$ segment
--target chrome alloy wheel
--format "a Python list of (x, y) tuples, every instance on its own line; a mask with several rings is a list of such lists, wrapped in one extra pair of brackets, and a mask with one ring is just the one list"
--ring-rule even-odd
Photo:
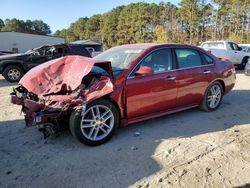
[(109, 135), (109, 134), (112, 130), (114, 126), (114, 115), (112, 111), (106, 106), (102, 105), (95, 105), (86, 110), (86, 112), (82, 115), (81, 122), (81, 131), (84, 136), (90, 140), (95, 141), (97, 141), (102, 139)]
[(8, 77), (12, 80), (18, 80), (20, 78), (21, 74), (21, 72), (19, 70), (15, 69), (10, 69), (8, 72)]
[(216, 108), (220, 103), (222, 96), (222, 91), (220, 86), (218, 85), (213, 85), (209, 90), (207, 97), (207, 102), (208, 106), (212, 109)]

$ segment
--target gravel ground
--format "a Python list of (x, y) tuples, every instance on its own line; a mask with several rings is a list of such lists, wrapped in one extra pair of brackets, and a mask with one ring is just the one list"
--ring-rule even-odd
[(23, 117), (20, 113), (20, 106), (11, 105), (9, 95), (14, 85), (8, 83), (0, 77), (0, 153), (0, 187), (54, 187), (89, 187), (93, 188), (104, 187), (195, 187), (246, 187), (250, 185), (250, 78), (239, 72), (237, 76), (237, 82), (234, 90), (224, 97), (223, 103), (217, 111), (208, 113), (195, 109), (131, 125), (126, 128), (120, 128), (114, 138), (106, 144), (96, 147), (88, 147), (76, 142), (67, 130), (57, 138), (44, 141), (41, 134), (34, 128), (25, 128)]

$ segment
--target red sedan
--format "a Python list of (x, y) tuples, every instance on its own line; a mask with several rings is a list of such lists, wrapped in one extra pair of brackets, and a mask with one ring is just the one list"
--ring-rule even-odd
[(206, 111), (211, 111), (215, 110), (220, 106), (223, 96), (229, 92), (234, 86), (235, 82), (235, 70), (233, 64), (228, 61), (222, 61), (200, 48), (188, 45), (170, 44), (133, 44), (114, 47), (91, 59), (78, 56), (69, 56), (50, 61), (35, 68), (30, 71), (21, 79), (19, 87), (15, 88), (12, 94), (12, 103), (22, 105), (25, 116), (26, 126), (36, 125), (43, 132), (45, 137), (58, 132), (69, 125), (72, 134), (82, 143), (93, 146), (102, 144), (110, 139), (118, 127), (196, 107), (199, 107)]

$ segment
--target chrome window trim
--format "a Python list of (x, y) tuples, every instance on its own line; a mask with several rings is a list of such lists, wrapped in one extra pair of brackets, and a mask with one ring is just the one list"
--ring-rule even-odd
[[(178, 68), (170, 70), (169, 70), (162, 72), (154, 74), (153, 75), (165, 73), (169, 72), (185, 70), (196, 68), (204, 67), (208, 67), (213, 66), (215, 65), (214, 60), (212, 57), (213, 61), (213, 64), (205, 64), (197, 66), (182, 68)], [(127, 79), (131, 79), (136, 78), (135, 76), (131, 76), (132, 73), (145, 57), (145, 55), (139, 62), (132, 70), (127, 77)], [(148, 54), (147, 54), (148, 56), (151, 52), (152, 53), (157, 50), (166, 49), (166, 48), (171, 50), (175, 50), (177, 48), (169, 47), (161, 47), (163, 48), (159, 48), (152, 51)], [(195, 49), (190, 49), (192, 50), (196, 50), (199, 54), (200, 56), (204, 54), (206, 55), (205, 53), (201, 52), (200, 51)], [(174, 59), (172, 56), (172, 60), (174, 63), (173, 59)], [(200, 57), (201, 59), (202, 62), (202, 57)], [(186, 48), (184, 49), (188, 49), (190, 48)], [(175, 63), (178, 63), (178, 59), (177, 62)], [(199, 53), (204, 53), (202, 54)], [(211, 58), (210, 55), (209, 57)], [(150, 76), (152, 76), (151, 74)]]
[[(191, 67), (183, 68), (179, 68), (175, 69), (162, 72), (150, 75), (147, 76), (152, 76), (158, 74), (167, 73), (168, 72), (179, 71), (191, 69), (195, 68), (206, 67), (214, 66), (214, 64), (207, 64), (209, 65), (204, 65)], [(127, 79), (136, 78), (135, 76), (130, 76), (132, 77), (127, 77)]]
[(194, 67), (180, 68), (174, 70), (183, 70), (195, 68), (206, 67), (210, 66), (214, 66), (214, 64), (206, 64), (206, 65), (192, 66)]

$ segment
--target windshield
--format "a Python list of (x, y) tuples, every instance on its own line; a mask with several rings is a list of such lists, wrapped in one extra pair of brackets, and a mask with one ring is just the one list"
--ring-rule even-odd
[(112, 48), (94, 57), (94, 59), (101, 60), (110, 61), (112, 66), (112, 70), (114, 75), (119, 75), (122, 71), (126, 69), (131, 62), (144, 50), (140, 48), (116, 47), (114, 48)]
[(204, 48), (224, 48), (224, 43), (222, 42), (209, 42), (207, 43), (203, 43), (202, 46)]
[(46, 55), (54, 53), (52, 52), (55, 51), (55, 47), (51, 46), (43, 46), (41, 47), (32, 49), (25, 52), (25, 54), (28, 54), (39, 55), (37, 56), (42, 55)]
[(240, 45), (238, 46), (242, 48), (242, 51), (249, 53), (250, 53), (250, 46), (242, 46)]

